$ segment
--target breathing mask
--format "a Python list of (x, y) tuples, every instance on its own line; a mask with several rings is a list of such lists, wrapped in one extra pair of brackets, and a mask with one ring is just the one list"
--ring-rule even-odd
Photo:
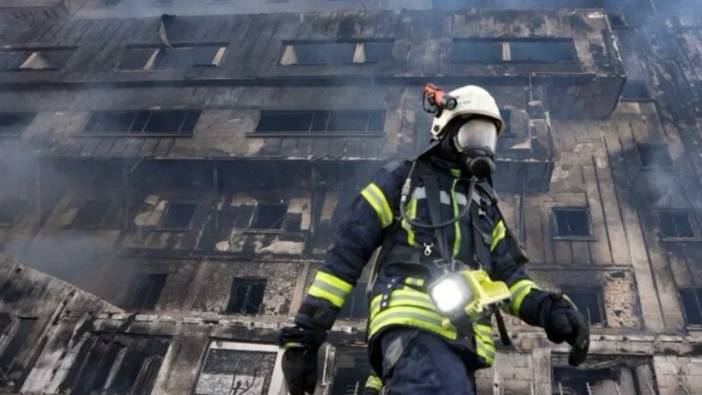
[(461, 160), (465, 165), (467, 170), (479, 178), (488, 177), (495, 169), (495, 153), (497, 141), (498, 129), (494, 122), (485, 118), (471, 118), (461, 125), (453, 135), (452, 140), (454, 147), (461, 156)]

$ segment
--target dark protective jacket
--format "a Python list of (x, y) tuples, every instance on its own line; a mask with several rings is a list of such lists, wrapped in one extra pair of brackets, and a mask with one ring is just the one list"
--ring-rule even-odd
[[(411, 161), (390, 163), (378, 172), (353, 202), (337, 233), (334, 244), (328, 253), (324, 264), (318, 272), (296, 317), (296, 324), (321, 331), (330, 329), (337, 315), (375, 249), (382, 245), (390, 251), (410, 251), (417, 249), (415, 256), (423, 256), (426, 249), (434, 257), (440, 257), (435, 231), (411, 227), (398, 214), (402, 187), (410, 169)], [(493, 280), (506, 282), (513, 297), (507, 311), (532, 325), (538, 325), (538, 306), (544, 295), (528, 277), (520, 264), (527, 260), (520, 255), (518, 242), (508, 230), (497, 206), (497, 201), (489, 182), (482, 180), (478, 182), (472, 196), (468, 196), (469, 179), (450, 163), (434, 157), (424, 158), (424, 168), (435, 172), (440, 191), (442, 221), (456, 217), (469, 201), (473, 201), (469, 215), (444, 230), (449, 249), (453, 257), (474, 269), (483, 268)], [(378, 335), (388, 328), (399, 325), (419, 328), (442, 337), (460, 348), (468, 348), (478, 361), (478, 367), (490, 366), (494, 361), (495, 351), (490, 320), (474, 324), (472, 338), (460, 338), (452, 326), (441, 325), (447, 318), (437, 311), (425, 288), (426, 275), (409, 267), (396, 266), (391, 269), (385, 264), (393, 253), (386, 251), (381, 254), (377, 278), (370, 296), (368, 335), (371, 348)], [(426, 223), (431, 223), (423, 181), (419, 177), (413, 177), (411, 194), (405, 208), (408, 217)]]

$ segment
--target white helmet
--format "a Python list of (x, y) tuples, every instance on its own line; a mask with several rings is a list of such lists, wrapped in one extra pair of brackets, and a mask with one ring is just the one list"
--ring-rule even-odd
[(481, 87), (473, 85), (469, 85), (453, 90), (448, 94), (457, 100), (457, 105), (453, 110), (444, 109), (439, 117), (435, 117), (432, 124), (431, 131), (433, 140), (437, 140), (441, 138), (445, 128), (454, 118), (473, 115), (481, 115), (492, 119), (496, 121), (498, 134), (504, 129), (504, 123), (495, 100), (488, 91)]

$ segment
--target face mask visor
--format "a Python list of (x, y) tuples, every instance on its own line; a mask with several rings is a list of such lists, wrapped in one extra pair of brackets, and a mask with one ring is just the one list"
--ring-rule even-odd
[(496, 125), (491, 121), (487, 119), (477, 118), (469, 120), (460, 127), (454, 137), (454, 143), (457, 150), (464, 154), (469, 154), (477, 152), (488, 152), (494, 155), (496, 148), (498, 131)]

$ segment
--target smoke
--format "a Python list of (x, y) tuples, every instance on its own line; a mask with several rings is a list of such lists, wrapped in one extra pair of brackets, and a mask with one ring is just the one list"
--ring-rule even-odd
[(0, 177), (0, 211), (3, 217), (10, 220), (10, 224), (0, 228), (0, 253), (13, 256), (18, 262), (66, 281), (109, 300), (111, 290), (99, 287), (100, 271), (113, 249), (112, 241), (99, 233), (69, 231), (57, 226), (53, 220), (60, 202), (66, 199), (66, 193), (71, 190), (84, 190), (91, 187), (89, 179), (82, 179), (68, 176), (61, 167), (46, 159), (40, 159), (28, 141), (17, 138), (7, 138), (0, 141), (0, 168), (4, 169)]

